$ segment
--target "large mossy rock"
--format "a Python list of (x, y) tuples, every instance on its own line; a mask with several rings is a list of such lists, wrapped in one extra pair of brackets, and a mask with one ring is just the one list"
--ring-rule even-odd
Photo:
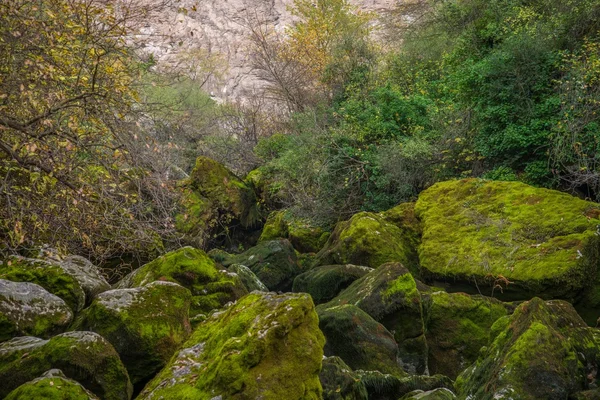
[(295, 277), (302, 273), (295, 250), (287, 239), (274, 240), (262, 242), (240, 254), (234, 255), (219, 254), (220, 263), (226, 267), (235, 264), (240, 264), (249, 268), (270, 291), (290, 291)]
[(78, 317), (73, 326), (75, 330), (93, 331), (101, 335), (113, 345), (127, 369), (133, 384), (149, 379), (166, 364), (181, 344), (189, 337), (191, 330), (188, 314), (191, 300), (190, 291), (175, 283), (162, 281), (156, 281), (141, 287), (129, 289), (115, 289), (103, 293)]
[(429, 299), (427, 310), (426, 335), (429, 351), (428, 365), (430, 373), (446, 375), (454, 379), (478, 358), (480, 349), (488, 344), (490, 328), (496, 320), (508, 314), (507, 306), (496, 299), (483, 297), (478, 295), (472, 296), (462, 293), (448, 293), (441, 291), (428, 295)]
[[(600, 238), (597, 234), (600, 212), (600, 206), (557, 191), (535, 188), (519, 182), (505, 182), (468, 179), (437, 183), (420, 194), (415, 210), (423, 225), (422, 243), (419, 250), (420, 261), (424, 276), (429, 279), (466, 284), (473, 293), (491, 295), (494, 289), (496, 297), (508, 300), (521, 300), (533, 297), (573, 299), (582, 289), (596, 277), (600, 256)], [(503, 287), (502, 291), (497, 289), (498, 285)]]
[(364, 384), (352, 370), (340, 357), (328, 357), (323, 359), (322, 368), (319, 376), (323, 391), (323, 400), (368, 400), (368, 393)]
[(176, 228), (200, 247), (222, 234), (231, 235), (228, 231), (231, 227), (238, 226), (244, 229), (249, 229), (260, 224), (261, 217), (256, 196), (252, 187), (236, 176), (223, 165), (211, 159), (201, 156), (196, 160), (196, 164), (188, 179), (182, 182), (181, 188), (183, 192), (180, 201), (181, 211), (176, 217)]
[(58, 260), (58, 264), (68, 273), (79, 282), (86, 295), (86, 301), (89, 303), (94, 299), (96, 295), (105, 291), (110, 290), (111, 287), (102, 274), (99, 268), (86, 258), (74, 255), (70, 255), (62, 259)]
[(323, 305), (316, 307), (319, 318), (319, 327), (327, 339), (324, 349), (325, 356), (338, 356), (348, 364), (352, 369), (375, 370), (385, 373), (401, 376), (406, 375), (398, 363), (398, 347), (393, 336), (384, 326), (377, 322), (365, 312), (356, 306), (351, 304), (329, 307)]
[(419, 242), (419, 226), (417, 221), (414, 217), (414, 203), (407, 203), (382, 213), (376, 213), (362, 212), (354, 215), (349, 220), (338, 223), (325, 246), (317, 255), (315, 265), (354, 264), (376, 268), (387, 262), (400, 262), (416, 273), (418, 269), (418, 260), (417, 249)]
[(596, 329), (587, 326), (569, 303), (559, 300), (545, 302), (537, 297), (530, 301), (521, 304), (512, 315), (500, 318), (491, 329), (492, 342), (475, 363), (461, 374), (455, 383), (460, 399), (470, 398), (484, 400), (521, 399), (525, 400), (541, 399), (554, 400), (570, 398), (572, 394), (597, 386), (600, 350)]
[(239, 264), (234, 264), (227, 267), (228, 271), (232, 272), (238, 275), (242, 282), (249, 292), (256, 290), (265, 292), (269, 291), (269, 290), (252, 271), (247, 267), (243, 265)]
[(129, 400), (133, 390), (126, 370), (113, 346), (98, 334), (91, 332), (68, 332), (56, 336), (49, 340), (44, 340), (32, 337), (19, 337), (0, 344), (0, 399), (10, 392), (25, 383), (39, 377), (45, 372), (51, 369), (60, 369), (68, 377), (78, 382), (101, 399), (112, 400)]
[(270, 212), (258, 242), (284, 238), (288, 239), (296, 250), (302, 253), (315, 253), (321, 250), (329, 238), (330, 233), (321, 227), (313, 225), (309, 220), (295, 217), (290, 211), (286, 210)]
[(62, 299), (48, 292), (37, 284), (26, 282), (14, 282), (0, 279), (0, 342), (19, 336), (34, 336), (46, 338), (64, 331), (72, 321), (73, 315), (71, 310)]
[(0, 279), (4, 279), (16, 282), (29, 282), (37, 284), (45, 289), (49, 292), (63, 299), (74, 312), (77, 312), (84, 307), (86, 299), (85, 293), (78, 280), (55, 262), (38, 259), (28, 258), (17, 256), (11, 256), (5, 260), (0, 266)]
[(455, 394), (450, 390), (446, 388), (439, 388), (430, 391), (426, 391), (418, 390), (410, 393), (401, 398), (400, 400), (452, 400), (456, 399)]
[(335, 298), (324, 306), (328, 308), (339, 305), (350, 304), (357, 306), (383, 325), (392, 333), (399, 346), (399, 355), (400, 363), (407, 372), (422, 374), (427, 370), (427, 346), (424, 331), (423, 307), (420, 293), (417, 288), (417, 284), (410, 272), (399, 263), (388, 263), (383, 265), (355, 281)]
[(284, 399), (321, 399), (322, 393), (319, 376), (323, 354), (324, 338), (318, 327), (318, 318), (311, 299), (307, 294), (281, 294), (253, 292), (222, 312), (214, 314), (196, 328), (192, 335), (170, 362), (144, 389), (139, 399), (249, 399), (277, 400)]
[(323, 266), (314, 268), (297, 276), (294, 280), (292, 290), (295, 292), (304, 292), (310, 294), (315, 304), (319, 304), (327, 302), (331, 300), (340, 293), (343, 289), (347, 288), (350, 284), (373, 270), (372, 268), (349, 264), (345, 265), (339, 265)]
[(3, 400), (32, 400), (36, 399), (59, 400), (98, 400), (98, 397), (86, 389), (79, 383), (66, 377), (62, 371), (54, 369), (45, 373), (39, 378), (37, 378), (18, 387), (7, 395)]
[(192, 302), (190, 308), (190, 315), (207, 314), (213, 310), (220, 308), (228, 302), (237, 300), (247, 294), (247, 290), (238, 276), (217, 265), (204, 251), (189, 247), (185, 247), (166, 254), (132, 272), (115, 286), (120, 289), (136, 287), (140, 287), (158, 280), (178, 283), (192, 292)]

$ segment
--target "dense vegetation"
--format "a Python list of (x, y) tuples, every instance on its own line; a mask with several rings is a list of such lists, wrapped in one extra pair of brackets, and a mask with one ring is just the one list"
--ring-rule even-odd
[(178, 68), (158, 68), (152, 54), (139, 55), (129, 37), (141, 19), (169, 4), (132, 1), (117, 9), (94, 0), (43, 2), (16, 0), (0, 4), (0, 167), (2, 172), (0, 233), (4, 250), (13, 251), (46, 243), (102, 261), (123, 255), (144, 260), (186, 241), (175, 225), (180, 193), (177, 180), (188, 177), (199, 154), (221, 161), (241, 177), (255, 168), (251, 181), (261, 191), (263, 218), (271, 208), (287, 207), (292, 213), (327, 227), (360, 211), (380, 211), (416, 197), (422, 190), (441, 180), (458, 177), (482, 177), (499, 180), (517, 180), (537, 186), (562, 189), (596, 201), (600, 197), (599, 126), (597, 111), (600, 98), (600, 5), (593, 0), (485, 1), (420, 1), (400, 6), (382, 17), (360, 12), (343, 0), (295, 1), (291, 9), (297, 21), (283, 34), (261, 20), (247, 21), (254, 71), (266, 85), (242, 104), (216, 104), (202, 87), (222, 69), (222, 60), (199, 51), (183, 55)]

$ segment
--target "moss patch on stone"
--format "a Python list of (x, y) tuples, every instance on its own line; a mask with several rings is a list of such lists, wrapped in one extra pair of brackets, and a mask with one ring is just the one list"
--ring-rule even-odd
[(407, 394), (416, 390), (429, 391), (439, 388), (453, 388), (453, 382), (447, 377), (440, 375), (429, 376), (425, 375), (415, 375), (402, 377), (398, 377), (388, 374), (384, 374), (378, 371), (366, 371), (358, 370), (354, 372), (365, 385), (369, 394), (369, 399), (382, 400), (396, 400)]
[(569, 398), (571, 394), (588, 389), (598, 383), (595, 373), (598, 369), (600, 350), (592, 328), (588, 328), (569, 303), (558, 300), (545, 302), (537, 297), (518, 306), (508, 321), (501, 319), (500, 326), (494, 329), (505, 328), (495, 336), (494, 340), (476, 362), (459, 376), (456, 382), (456, 387), (460, 398), (470, 397), (484, 400), (516, 398), (523, 399), (542, 399), (555, 400)]
[(413, 273), (418, 274), (418, 264), (417, 247), (419, 242), (418, 229), (410, 223), (411, 219), (402, 217), (412, 212), (412, 205), (392, 209), (382, 213), (374, 213), (362, 212), (354, 215), (347, 221), (338, 223), (325, 246), (317, 255), (316, 265), (350, 264), (363, 265), (375, 268), (387, 262), (400, 262), (410, 269)]
[(245, 229), (253, 227), (260, 224), (261, 216), (256, 196), (252, 187), (248, 185), (236, 176), (223, 165), (206, 157), (200, 156), (196, 161), (195, 166), (188, 179), (182, 182), (180, 186), (182, 193), (180, 202), (181, 212), (175, 217), (177, 229), (189, 237), (195, 239), (195, 244), (200, 246), (223, 234), (227, 234), (230, 227), (238, 225)]
[(234, 264), (239, 264), (244, 265), (250, 269), (269, 290), (276, 291), (287, 291), (291, 290), (294, 278), (302, 272), (298, 260), (296, 253), (290, 243), (287, 239), (281, 239), (262, 242), (242, 253), (237, 255), (231, 255), (222, 260), (221, 264), (227, 267)]
[[(519, 182), (506, 182), (469, 179), (437, 183), (420, 194), (416, 206), (416, 212), (423, 225), (422, 243), (419, 249), (420, 263), (427, 278), (463, 282), (487, 295), (496, 287), (495, 295), (507, 299), (527, 299), (535, 296), (572, 299), (596, 276), (600, 258), (598, 228), (598, 211), (600, 206), (557, 191), (535, 188)], [(503, 291), (498, 290), (498, 285), (503, 286)]]
[(172, 358), (170, 362), (146, 387), (139, 397), (140, 400), (154, 398), (191, 398), (201, 400), (208, 400), (221, 397), (225, 399), (259, 399), (269, 400), (292, 399), (321, 399), (322, 391), (318, 376), (321, 368), (324, 339), (318, 327), (318, 319), (310, 296), (303, 294), (287, 294), (261, 293), (255, 292), (243, 298), (222, 313), (215, 313), (196, 329), (180, 351)]
[(343, 289), (347, 288), (350, 284), (373, 270), (368, 267), (358, 266), (349, 264), (347, 265), (339, 265), (323, 266), (314, 268), (297, 276), (294, 280), (292, 291), (297, 292), (304, 292), (310, 294), (315, 304), (319, 304), (327, 302), (331, 300), (340, 293)]
[(387, 263), (358, 279), (331, 301), (325, 304), (329, 307), (346, 304), (354, 304), (386, 327), (393, 335), (399, 346), (399, 357), (401, 364), (408, 373), (423, 373), (427, 367), (427, 347), (424, 332), (423, 309), (421, 297), (416, 285), (416, 281), (405, 267), (398, 263)]
[(37, 284), (45, 289), (49, 292), (63, 299), (74, 312), (81, 310), (84, 306), (85, 302), (85, 294), (80, 284), (76, 279), (57, 264), (44, 260), (12, 256), (3, 261), (0, 265), (0, 279), (4, 279), (16, 282), (29, 282)]
[(507, 308), (498, 300), (481, 296), (472, 296), (462, 293), (435, 292), (430, 295), (431, 300), (427, 309), (426, 336), (429, 349), (428, 365), (430, 373), (446, 375), (454, 379), (467, 367), (477, 360), (480, 349), (488, 344), (490, 337), (490, 330), (495, 321), (508, 314)]
[(68, 378), (59, 370), (50, 370), (41, 377), (33, 380), (22, 385), (8, 394), (4, 399), (7, 400), (32, 400), (36, 399), (57, 400), (98, 400), (98, 397), (86, 389), (77, 382)]
[(31, 337), (19, 337), (0, 344), (0, 398), (4, 396), (21, 385), (38, 377), (50, 369), (60, 369), (68, 377), (80, 383), (87, 389), (102, 399), (113, 400), (130, 400), (133, 390), (126, 370), (113, 346), (98, 334), (90, 332), (68, 332), (56, 336), (49, 340), (44, 340)]
[(141, 267), (123, 279), (116, 287), (121, 288), (139, 287), (158, 280), (178, 283), (192, 292), (192, 303), (190, 309), (190, 315), (207, 314), (211, 311), (219, 308), (231, 301), (235, 301), (248, 293), (239, 276), (220, 267), (203, 251), (189, 247), (185, 247), (178, 250), (168, 253)]
[(133, 384), (149, 379), (162, 368), (191, 333), (188, 315), (191, 299), (190, 291), (175, 283), (156, 281), (145, 286), (132, 289), (117, 289), (102, 293), (75, 321), (73, 329), (91, 331), (100, 334), (114, 346), (127, 369)]
[(302, 253), (315, 253), (321, 250), (329, 238), (330, 234), (327, 230), (322, 227), (316, 226), (307, 219), (297, 218), (288, 210), (270, 212), (258, 242), (284, 238), (289, 239), (295, 249)]

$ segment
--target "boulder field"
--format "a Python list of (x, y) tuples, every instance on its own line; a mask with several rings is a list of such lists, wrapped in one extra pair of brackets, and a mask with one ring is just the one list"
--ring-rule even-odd
[(196, 247), (177, 248), (136, 269), (111, 286), (106, 282), (101, 269), (83, 257), (43, 252), (9, 256), (0, 263), (0, 399), (129, 399), (400, 400), (600, 399), (600, 330), (595, 326), (600, 313), (600, 205), (562, 193), (518, 183), (472, 179), (441, 182), (422, 192), (416, 202), (402, 204), (381, 213), (361, 212), (332, 227), (315, 226), (284, 208), (270, 213), (258, 235), (253, 231), (263, 224), (259, 201), (251, 180), (241, 180), (215, 162), (201, 157), (192, 176), (179, 187), (185, 194), (178, 223), (191, 244), (207, 245), (207, 238), (237, 232), (237, 249), (222, 241), (208, 252)]

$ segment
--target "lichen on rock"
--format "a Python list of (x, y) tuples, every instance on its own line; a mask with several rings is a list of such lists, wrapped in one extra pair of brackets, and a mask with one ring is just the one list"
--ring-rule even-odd
[(14, 282), (0, 279), (0, 342), (19, 336), (34, 336), (46, 338), (64, 331), (72, 321), (73, 315), (72, 311), (62, 299), (48, 292), (39, 285), (28, 282)]
[(4, 396), (21, 385), (38, 377), (50, 369), (59, 369), (68, 377), (78, 382), (100, 398), (108, 400), (130, 400), (133, 390), (126, 370), (113, 346), (98, 334), (91, 332), (68, 332), (55, 336), (48, 340), (31, 337), (18, 337), (0, 344), (0, 398)]
[(191, 299), (190, 291), (175, 283), (162, 281), (156, 281), (144, 286), (130, 289), (115, 289), (100, 294), (89, 307), (82, 312), (73, 325), (73, 329), (92, 331), (101, 335), (113, 345), (127, 369), (133, 384), (149, 379), (161, 369), (192, 332), (188, 316)]
[(43, 374), (42, 376), (20, 386), (8, 394), (4, 399), (7, 400), (30, 400), (38, 399), (57, 400), (99, 400), (99, 398), (75, 381), (66, 377), (62, 371), (56, 369), (52, 369)]
[(257, 399), (272, 400), (321, 399), (322, 393), (319, 376), (323, 354), (324, 338), (318, 327), (318, 319), (310, 296), (303, 294), (281, 294), (253, 292), (225, 310), (214, 314), (196, 328), (192, 335), (170, 362), (145, 388), (139, 396), (139, 400), (163, 398), (192, 398), (202, 400), (218, 399)]

